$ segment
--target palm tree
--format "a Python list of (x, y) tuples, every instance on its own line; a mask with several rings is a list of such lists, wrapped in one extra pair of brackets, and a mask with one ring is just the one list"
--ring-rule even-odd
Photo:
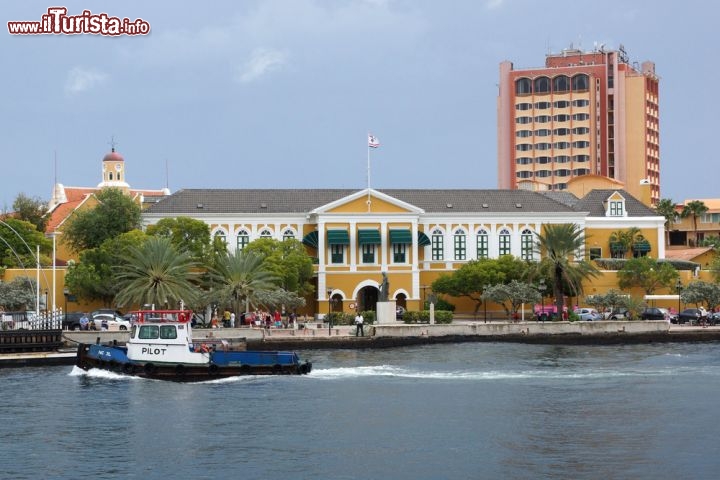
[(693, 231), (695, 235), (695, 243), (697, 246), (697, 218), (705, 214), (709, 209), (702, 200), (693, 200), (684, 205), (683, 209), (680, 215), (683, 218), (692, 217), (693, 223)]
[(187, 252), (177, 252), (168, 238), (151, 237), (140, 247), (130, 247), (124, 264), (120, 266), (116, 277), (120, 291), (116, 297), (117, 305), (142, 305), (151, 304), (159, 307), (168, 306), (177, 306), (181, 301), (191, 305), (197, 297), (197, 290), (193, 283), (193, 276), (197, 273), (192, 271), (196, 265)]
[(617, 247), (615, 248), (621, 248), (622, 254), (621, 258), (625, 258), (627, 252), (631, 251), (634, 244), (641, 232), (639, 228), (634, 226), (624, 230), (619, 230), (611, 233), (609, 239), (612, 252), (614, 243)]
[(578, 294), (582, 293), (582, 281), (592, 277), (596, 277), (599, 273), (598, 269), (590, 262), (584, 259), (585, 239), (583, 229), (575, 224), (552, 224), (545, 226), (543, 234), (537, 234), (536, 249), (540, 255), (545, 255), (538, 266), (551, 280), (551, 285), (556, 301), (557, 311), (562, 313), (564, 304), (563, 289), (565, 285)]
[(666, 238), (665, 243), (669, 246), (669, 233), (671, 224), (675, 222), (680, 216), (678, 212), (675, 207), (675, 203), (671, 199), (665, 198), (659, 200), (658, 204), (656, 205), (655, 210), (658, 215), (662, 216), (666, 219), (664, 226), (665, 226)]
[(238, 251), (224, 255), (219, 261), (212, 276), (213, 286), (209, 296), (222, 303), (230, 303), (235, 312), (246, 311), (250, 304), (258, 304), (268, 293), (277, 289), (278, 277), (269, 271), (263, 261), (263, 257), (252, 252), (246, 251)]

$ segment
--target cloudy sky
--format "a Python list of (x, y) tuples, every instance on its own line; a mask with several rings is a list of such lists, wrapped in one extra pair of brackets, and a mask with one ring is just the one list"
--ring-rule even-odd
[(613, 49), (623, 44), (632, 62), (654, 61), (661, 80), (661, 196), (676, 200), (719, 197), (717, 166), (710, 144), (718, 102), (717, 10), (711, 2), (656, 0), (552, 0), (245, 0), (188, 3), (174, 1), (62, 2), (70, 14), (79, 15), (83, 10), (148, 21), (152, 30), (148, 36), (52, 35), (24, 36), (8, 34), (6, 21), (39, 20), (54, 3), (32, 1), (5, 3), (2, 10), (0, 141), (0, 208), (8, 208), (19, 192), (48, 199), (55, 180), (69, 186), (95, 186), (101, 179), (100, 164), (113, 136), (125, 158), (128, 183), (137, 188), (230, 188), (366, 188), (367, 131), (377, 136), (382, 146), (372, 152), (371, 186), (379, 188), (496, 188), (496, 103), (499, 62), (510, 59), (518, 69), (544, 65), (544, 54), (572, 46), (590, 50), (596, 42)]

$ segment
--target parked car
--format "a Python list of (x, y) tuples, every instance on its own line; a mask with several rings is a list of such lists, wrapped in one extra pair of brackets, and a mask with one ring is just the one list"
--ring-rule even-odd
[(603, 320), (603, 316), (595, 309), (591, 308), (580, 308), (575, 311), (578, 316), (580, 320), (587, 321), (594, 321)]
[(112, 309), (107, 308), (109, 309), (98, 309), (94, 311), (93, 311), (89, 314), (94, 317), (95, 315), (102, 314), (108, 314), (115, 315), (121, 317), (124, 315), (118, 310)]
[(406, 311), (404, 307), (400, 306), (397, 306), (396, 309), (396, 319), (398, 320), (402, 320), (405, 312)]
[(720, 312), (709, 312), (707, 316), (707, 322), (711, 325), (716, 325), (720, 324)]
[(628, 314), (628, 309), (626, 308), (616, 308), (609, 312), (606, 316), (607, 319), (614, 320), (620, 320), (627, 319), (629, 315)]
[(670, 314), (668, 310), (663, 308), (655, 307), (646, 307), (641, 313), (640, 318), (643, 320), (670, 320)]
[(688, 323), (693, 324), (697, 324), (706, 319), (707, 312), (703, 309), (694, 308), (690, 308), (682, 311), (678, 316), (677, 323), (681, 324)]
[(131, 322), (116, 314), (102, 313), (92, 315), (92, 320), (95, 325), (95, 330), (102, 330), (104, 325), (108, 330), (129, 330), (131, 327)]
[(80, 318), (85, 314), (82, 312), (70, 312), (65, 314), (62, 323), (62, 329), (73, 330), (80, 330)]

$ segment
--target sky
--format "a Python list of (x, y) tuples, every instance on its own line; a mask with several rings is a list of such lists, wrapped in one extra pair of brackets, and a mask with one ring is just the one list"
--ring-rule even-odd
[[(68, 186), (96, 186), (101, 180), (101, 161), (114, 140), (126, 163), (127, 182), (134, 188), (179, 190), (185, 188), (367, 188), (368, 132), (376, 136), (382, 145), (371, 152), (370, 186), (374, 188), (497, 188), (497, 128), (496, 105), (500, 61), (510, 60), (517, 69), (544, 66), (545, 54), (571, 47), (591, 50), (596, 43), (613, 50), (623, 45), (632, 62), (654, 61), (660, 80), (661, 197), (676, 200), (718, 197), (717, 164), (707, 140), (714, 137), (718, 97), (715, 87), (720, 74), (716, 51), (718, 8), (713, 2), (656, 0), (554, 1), (516, 0), (255, 0), (197, 2), (126, 0), (121, 2), (89, 1), (43, 2), (3, 2), (0, 53), (3, 68), (0, 77), (0, 209), (7, 211), (19, 193), (49, 201), (55, 181)], [(39, 21), (51, 6), (64, 5), (72, 16), (84, 11), (149, 23), (148, 35), (10, 35), (7, 21)]]

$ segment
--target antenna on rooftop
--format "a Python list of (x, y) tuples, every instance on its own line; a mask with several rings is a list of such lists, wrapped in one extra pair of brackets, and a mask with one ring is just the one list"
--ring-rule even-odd
[(117, 143), (114, 138), (114, 135), (111, 136), (111, 140), (109, 143), (111, 146), (111, 151), (114, 152), (115, 152), (115, 148), (117, 144)]
[(165, 166), (166, 182), (165, 186), (168, 190), (169, 188), (169, 172), (168, 161), (169, 160), (165, 159)]

